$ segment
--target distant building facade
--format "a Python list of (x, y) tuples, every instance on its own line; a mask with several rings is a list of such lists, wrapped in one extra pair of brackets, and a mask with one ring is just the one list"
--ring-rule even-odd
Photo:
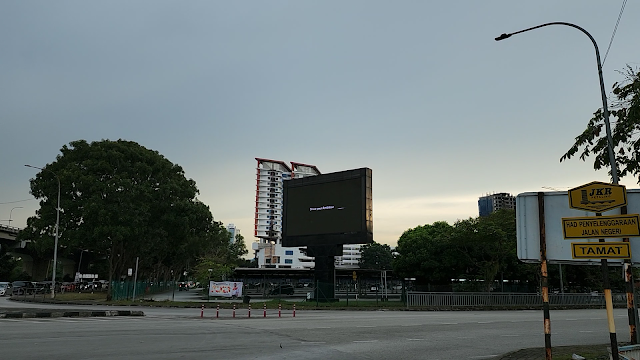
[(497, 193), (484, 196), (479, 198), (478, 202), (479, 216), (487, 216), (492, 213), (498, 210), (505, 209), (510, 209), (515, 210), (515, 205), (516, 201), (514, 196), (508, 193)]
[(230, 236), (229, 242), (233, 244), (236, 240), (236, 236), (240, 234), (240, 230), (236, 228), (237, 227), (233, 224), (231, 223), (227, 225), (227, 231), (229, 232)]
[(315, 166), (293, 162), (289, 165), (282, 161), (257, 158), (256, 179), (256, 194), (255, 213), (254, 236), (259, 239), (251, 245), (259, 268), (314, 268), (314, 258), (306, 256), (304, 247), (296, 248), (285, 247), (281, 246), (283, 201), (283, 182), (295, 178), (319, 175), (320, 171)]
[(361, 244), (343, 244), (343, 252), (342, 256), (335, 257), (335, 264), (337, 268), (359, 268), (359, 261), (361, 257)]

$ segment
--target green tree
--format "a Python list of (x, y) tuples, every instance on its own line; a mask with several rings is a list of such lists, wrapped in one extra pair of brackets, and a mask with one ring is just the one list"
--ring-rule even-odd
[(517, 259), (516, 248), (516, 225), (515, 210), (499, 210), (485, 217), (472, 218), (455, 222), (455, 230), (452, 236), (452, 246), (464, 258), (466, 279), (473, 279), (484, 280), (485, 291), (490, 291), (496, 277), (500, 273), (504, 273), (508, 259)]
[(234, 267), (238, 267), (243, 265), (246, 263), (244, 257), (248, 254), (248, 250), (245, 243), (244, 238), (240, 233), (235, 236), (235, 241), (229, 243), (229, 261)]
[(241, 234), (237, 234), (234, 241), (229, 241), (230, 233), (219, 223), (220, 236), (210, 237), (208, 242), (208, 246), (204, 248), (194, 267), (194, 275), (196, 279), (202, 283), (208, 283), (209, 279), (216, 281), (225, 280), (233, 271), (237, 267), (244, 265), (245, 261), (242, 257), (249, 253), (244, 242), (244, 238)]
[(18, 263), (8, 251), (8, 246), (6, 245), (0, 244), (0, 279), (11, 281), (15, 279), (13, 279), (17, 266), (18, 268)]
[(163, 267), (165, 273), (181, 268), (189, 257), (196, 258), (199, 242), (206, 241), (214, 223), (209, 208), (194, 198), (198, 193), (194, 180), (185, 178), (183, 168), (172, 163), (156, 151), (150, 150), (134, 142), (122, 140), (114, 141), (105, 140), (88, 143), (83, 139), (63, 146), (55, 161), (48, 165), (31, 180), (31, 194), (42, 201), (36, 215), (27, 219), (27, 227), (19, 233), (18, 239), (35, 240), (36, 250), (42, 253), (52, 251), (58, 186), (58, 179), (61, 188), (60, 235), (59, 248), (63, 254), (87, 249), (97, 255), (107, 257), (109, 265), (109, 280), (124, 274), (138, 256), (148, 272), (154, 272), (154, 265)]
[(359, 267), (363, 269), (382, 270), (392, 270), (393, 252), (391, 248), (388, 244), (374, 243), (362, 245), (360, 250), (361, 256), (358, 262)]
[[(638, 134), (640, 130), (640, 72), (636, 72), (629, 66), (623, 73), (625, 77), (625, 82), (613, 84), (613, 93), (615, 100), (611, 105), (610, 113), (613, 118), (612, 139), (617, 166), (619, 179), (629, 174), (635, 177), (640, 184), (640, 156), (636, 155), (640, 152), (640, 138)], [(609, 174), (611, 174), (611, 167), (608, 152), (608, 142), (604, 125), (604, 114), (602, 108), (596, 111), (583, 132), (575, 138), (575, 144), (559, 159), (562, 161), (570, 159), (581, 150), (579, 158), (584, 161), (590, 156), (594, 156), (594, 169), (599, 170), (604, 167), (609, 167)]]
[(397, 255), (392, 262), (394, 273), (401, 277), (416, 277), (419, 283), (444, 284), (450, 284), (450, 280), (456, 277), (459, 267), (458, 255), (451, 247), (451, 238), (454, 228), (446, 222), (436, 222), (407, 230), (401, 235), (396, 248)]

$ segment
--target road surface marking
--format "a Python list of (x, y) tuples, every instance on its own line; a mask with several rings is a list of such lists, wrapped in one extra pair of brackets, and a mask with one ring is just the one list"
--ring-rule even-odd
[(369, 343), (378, 342), (378, 340), (362, 340), (358, 341), (352, 341), (355, 343)]
[(370, 325), (366, 325), (364, 326), (357, 326), (357, 328), (372, 328), (377, 326)]
[(426, 341), (426, 339), (406, 339), (409, 341)]

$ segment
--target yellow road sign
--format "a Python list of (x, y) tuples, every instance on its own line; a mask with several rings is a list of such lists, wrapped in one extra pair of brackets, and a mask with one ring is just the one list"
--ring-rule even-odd
[(630, 259), (631, 257), (630, 243), (626, 242), (601, 242), (597, 243), (571, 243), (572, 251), (572, 257), (575, 259)]
[(568, 190), (570, 208), (596, 212), (600, 213), (606, 211), (619, 207), (627, 205), (626, 186), (601, 182), (593, 182)]
[(629, 214), (627, 215), (601, 216), (593, 217), (580, 217), (562, 218), (564, 239), (594, 238), (620, 238), (640, 236), (640, 215), (636, 214)]

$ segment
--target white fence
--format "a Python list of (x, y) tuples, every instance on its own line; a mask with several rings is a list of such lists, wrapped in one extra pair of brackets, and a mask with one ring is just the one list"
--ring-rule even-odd
[[(461, 293), (439, 292), (407, 292), (407, 307), (507, 307), (542, 306), (542, 298), (540, 294), (530, 293)], [(572, 306), (605, 306), (604, 294), (564, 293), (566, 294), (549, 294), (549, 301), (550, 305)], [(626, 305), (626, 294), (612, 294), (614, 305)]]

